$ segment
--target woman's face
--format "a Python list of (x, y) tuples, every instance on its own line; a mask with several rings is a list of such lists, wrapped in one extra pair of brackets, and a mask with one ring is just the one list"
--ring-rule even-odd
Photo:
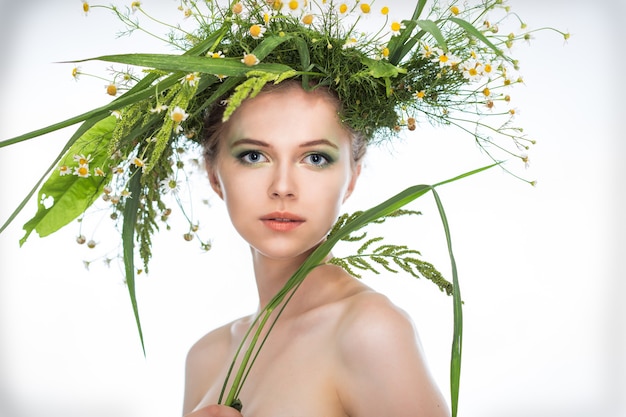
[(221, 136), (218, 154), (213, 166), (209, 167), (210, 180), (213, 188), (224, 201), (235, 228), (257, 253), (277, 260), (305, 254), (321, 242), (336, 220), (342, 203), (352, 192), (361, 167), (352, 160), (350, 135), (339, 122), (336, 107), (330, 98), (321, 93), (306, 92), (297, 85), (285, 89), (264, 93), (245, 101), (231, 117)]

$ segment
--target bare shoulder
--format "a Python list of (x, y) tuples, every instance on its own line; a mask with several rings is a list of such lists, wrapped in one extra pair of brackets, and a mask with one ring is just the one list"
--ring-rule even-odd
[(202, 337), (192, 345), (188, 352), (186, 360), (185, 373), (184, 413), (190, 412), (193, 407), (195, 407), (205, 394), (212, 383), (221, 370), (225, 361), (229, 354), (229, 350), (231, 345), (232, 331), (231, 329), (235, 322), (231, 322), (212, 331)]
[(413, 322), (405, 312), (396, 306), (385, 296), (372, 291), (365, 291), (357, 294), (346, 301), (346, 308), (338, 326), (337, 343), (337, 350), (339, 358), (338, 387), (339, 393), (348, 415), (359, 417), (382, 415), (407, 416), (449, 416), (445, 401), (429, 373)]

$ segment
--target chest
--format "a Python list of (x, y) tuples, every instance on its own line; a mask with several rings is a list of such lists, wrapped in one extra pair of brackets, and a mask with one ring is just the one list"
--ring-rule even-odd
[[(284, 416), (321, 417), (345, 416), (336, 388), (337, 358), (334, 347), (335, 343), (332, 326), (301, 322), (296, 326), (284, 326), (274, 328), (261, 350), (244, 382), (243, 387), (238, 397), (244, 406), (242, 412), (245, 417), (280, 417)], [(233, 356), (237, 346), (233, 346), (231, 354), (224, 364), (218, 378), (213, 381), (202, 402), (208, 404), (217, 402)], [(233, 368), (233, 373), (237, 372), (238, 364)]]

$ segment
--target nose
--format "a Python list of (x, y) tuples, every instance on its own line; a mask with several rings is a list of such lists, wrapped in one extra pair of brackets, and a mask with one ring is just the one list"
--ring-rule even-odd
[(294, 170), (287, 164), (278, 164), (274, 167), (272, 180), (268, 191), (271, 198), (287, 198), (294, 199), (297, 195), (297, 183)]

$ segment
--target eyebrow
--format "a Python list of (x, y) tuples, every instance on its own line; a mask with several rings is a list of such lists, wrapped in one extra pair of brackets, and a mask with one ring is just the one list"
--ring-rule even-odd
[[(245, 144), (249, 145), (253, 145), (261, 147), (271, 148), (270, 144), (260, 140), (252, 139), (248, 138), (244, 138), (236, 141), (231, 144), (232, 147), (241, 145)], [(336, 144), (326, 139), (317, 139), (300, 144), (299, 147), (303, 148), (320, 145), (325, 145), (336, 149), (340, 149)]]

